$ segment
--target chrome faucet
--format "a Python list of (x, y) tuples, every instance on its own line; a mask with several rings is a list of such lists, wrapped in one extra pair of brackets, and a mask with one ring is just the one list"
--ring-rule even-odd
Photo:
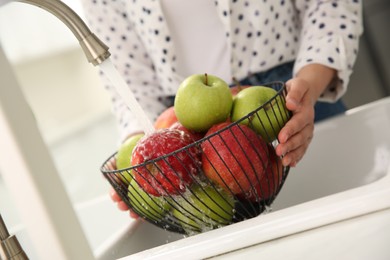
[[(34, 5), (43, 9), (51, 13), (61, 20), (72, 32), (78, 40), (89, 62), (96, 66), (100, 64), (111, 56), (107, 46), (92, 33), (88, 27), (78, 15), (69, 7), (59, 0), (0, 0), (0, 6), (15, 1)], [(0, 216), (0, 260), (24, 260), (29, 258), (23, 250), (16, 237), (16, 236), (9, 234), (1, 215)]]
[(15, 235), (10, 235), (3, 220), (1, 214), (0, 217), (0, 259), (5, 260), (28, 260), (28, 257), (25, 252), (24, 252)]
[[(93, 34), (81, 18), (69, 7), (60, 0), (6, 0), (6, 2), (10, 2), (14, 1), (21, 2), (37, 6), (51, 13), (61, 20), (73, 33), (78, 40), (89, 62), (96, 66), (100, 64), (110, 56), (107, 46)], [(0, 0), (3, 2), (5, 0)]]

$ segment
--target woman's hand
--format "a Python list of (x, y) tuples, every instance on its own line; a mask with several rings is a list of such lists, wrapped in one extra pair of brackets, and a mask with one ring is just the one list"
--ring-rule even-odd
[[(127, 204), (125, 203), (117, 193), (113, 187), (110, 187), (109, 194), (110, 197), (114, 203), (116, 203), (117, 206), (119, 210), (124, 211), (129, 211), (129, 213), (130, 217), (135, 218), (135, 219), (140, 217), (139, 216), (128, 208)], [(115, 158), (112, 158), (106, 165), (108, 170), (116, 170), (116, 162)]]
[(336, 75), (336, 71), (334, 69), (318, 64), (311, 64), (304, 67), (297, 73), (296, 77), (286, 82), (287, 91), (286, 102), (286, 106), (293, 114), (291, 118), (279, 133), (278, 137), (280, 144), (276, 147), (276, 152), (279, 156), (283, 156), (282, 163), (286, 166), (290, 166), (294, 167), (303, 157), (313, 137), (314, 129), (314, 117), (315, 115), (314, 106), (320, 96), (329, 85)]
[(294, 78), (285, 83), (288, 91), (286, 99), (286, 107), (291, 111), (293, 115), (280, 132), (278, 136), (280, 144), (276, 147), (276, 152), (279, 156), (283, 156), (282, 163), (286, 166), (290, 166), (294, 167), (301, 159), (304, 155), (313, 137), (314, 125), (314, 105), (315, 101), (310, 91), (310, 86), (308, 82), (299, 78)]
[(131, 218), (135, 218), (135, 219), (139, 218), (139, 216), (131, 210), (130, 210), (125, 202), (124, 202), (113, 188), (110, 188), (109, 194), (114, 203), (116, 203), (119, 210), (124, 211), (129, 211), (129, 214)]

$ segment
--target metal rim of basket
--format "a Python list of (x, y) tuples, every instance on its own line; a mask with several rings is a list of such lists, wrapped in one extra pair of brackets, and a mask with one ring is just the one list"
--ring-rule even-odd
[[(280, 95), (285, 98), (287, 92), (284, 82), (276, 81), (261, 85), (274, 88), (277, 92), (274, 97), (273, 97), (261, 106), (247, 114), (247, 115), (236, 121), (231, 123), (215, 132), (179, 149), (159, 157), (147, 161), (141, 164), (135, 165), (128, 168), (111, 170), (108, 169), (107, 164), (116, 156), (117, 152), (115, 152), (106, 160), (104, 162), (100, 169), (104, 176), (122, 199), (126, 203), (128, 207), (135, 211), (141, 217), (151, 223), (172, 232), (183, 234), (188, 234), (189, 229), (184, 229), (180, 223), (174, 223), (178, 221), (169, 219), (170, 217), (157, 220), (152, 219), (141, 212), (137, 212), (137, 208), (132, 206), (128, 197), (127, 187), (123, 188), (124, 184), (120, 185), (117, 174), (120, 174), (125, 172), (129, 173), (137, 168), (145, 166), (160, 161), (196, 146), (199, 146), (214, 136), (218, 135), (245, 120), (252, 115), (257, 113)], [(273, 201), (277, 196), (284, 184), (288, 174), (290, 167), (286, 167), (282, 166), (282, 179), (280, 184), (274, 194), (266, 200), (255, 202), (256, 203), (242, 200), (238, 200), (238, 205), (233, 206), (236, 208), (242, 206), (245, 211), (248, 207), (252, 207), (253, 214), (247, 216), (242, 212), (243, 216), (235, 216), (231, 223), (239, 222), (245, 219), (254, 217), (261, 214), (267, 207), (271, 205)], [(192, 232), (197, 233), (199, 232), (195, 226)], [(167, 196), (172, 199), (171, 195)], [(290, 117), (291, 113), (287, 116)]]

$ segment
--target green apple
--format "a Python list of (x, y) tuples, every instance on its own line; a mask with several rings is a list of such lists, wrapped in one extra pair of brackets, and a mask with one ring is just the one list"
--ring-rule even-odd
[(190, 235), (193, 234), (202, 232), (200, 225), (195, 222), (194, 219), (186, 215), (190, 215), (190, 213), (184, 212), (186, 211), (179, 207), (177, 208), (173, 208), (172, 211), (173, 216), (174, 216), (186, 233)]
[[(131, 167), (131, 160), (132, 152), (137, 143), (144, 135), (145, 134), (138, 134), (130, 137), (124, 142), (121, 145), (118, 150), (116, 157), (116, 164), (117, 170), (119, 170), (126, 169)], [(118, 174), (120, 178), (123, 182), (128, 183), (132, 180), (132, 175), (131, 177), (130, 171), (125, 171), (125, 170)]]
[(135, 209), (136, 213), (146, 217), (151, 220), (157, 221), (162, 219), (165, 215), (170, 209), (170, 204), (162, 197), (156, 197), (147, 193), (139, 187), (134, 178), (130, 183), (128, 187), (128, 198), (130, 203), (133, 207)]
[(233, 102), (233, 97), (229, 87), (225, 81), (215, 76), (206, 74), (194, 74), (185, 79), (180, 85), (175, 98), (174, 107), (177, 118), (182, 125), (189, 130), (199, 132), (203, 132), (209, 129), (213, 125), (227, 120), (230, 115)]
[(263, 86), (255, 86), (241, 90), (235, 97), (232, 110), (231, 119), (234, 122), (239, 120), (262, 106), (264, 107), (246, 119), (239, 122), (242, 124), (248, 125), (250, 127), (263, 137), (266, 141), (271, 142), (277, 138), (278, 134), (289, 118), (289, 113), (281, 96), (277, 95), (277, 91), (269, 87)]
[(202, 231), (230, 224), (232, 220), (234, 212), (234, 198), (221, 189), (217, 189), (212, 186), (195, 186), (190, 189), (190, 191), (182, 197), (176, 199), (177, 205), (174, 207), (173, 214), (185, 230)]

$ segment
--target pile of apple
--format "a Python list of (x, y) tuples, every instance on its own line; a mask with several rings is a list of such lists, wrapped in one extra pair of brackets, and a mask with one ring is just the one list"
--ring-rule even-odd
[(273, 142), (277, 137), (278, 133), (289, 118), (283, 100), (273, 88), (262, 86), (238, 86), (231, 88), (221, 79), (213, 75), (197, 74), (189, 77), (182, 82), (177, 92), (174, 105), (162, 113), (155, 122), (155, 132), (147, 135), (142, 134), (131, 137), (121, 146), (116, 155), (117, 169), (126, 169), (119, 172), (120, 180), (127, 186), (127, 199), (133, 210), (141, 216), (155, 223), (170, 223), (182, 227), (187, 233), (204, 231), (232, 223), (237, 202), (242, 201), (257, 203), (271, 199), (277, 191), (282, 181), (283, 169), (280, 158), (275, 154)]

